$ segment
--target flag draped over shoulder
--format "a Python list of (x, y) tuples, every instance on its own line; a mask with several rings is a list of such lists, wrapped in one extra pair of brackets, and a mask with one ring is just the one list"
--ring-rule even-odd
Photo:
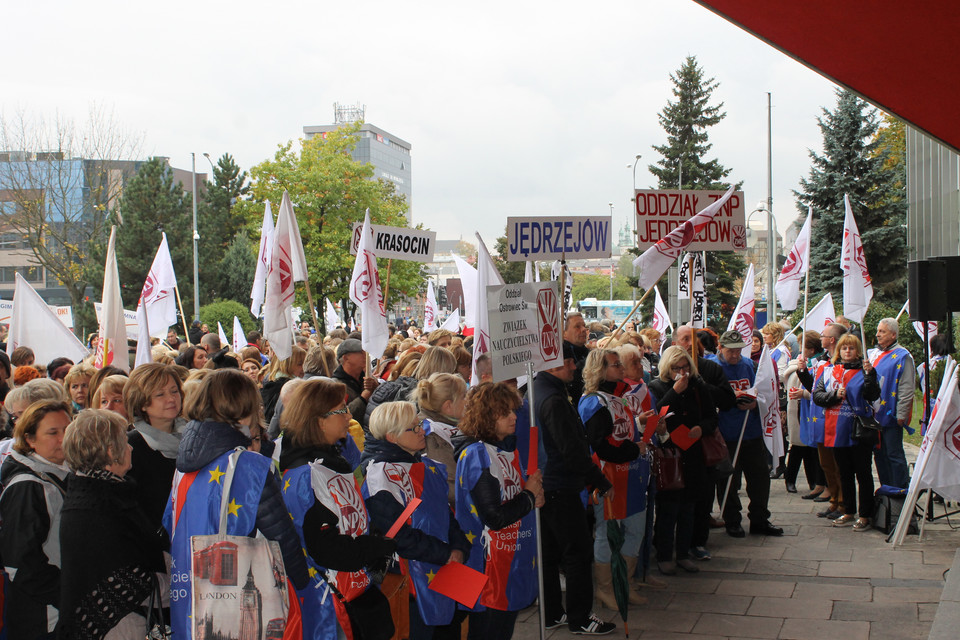
[(478, 245), (478, 264), (477, 268), (476, 305), (477, 312), (474, 339), (471, 385), (477, 385), (480, 381), (476, 369), (477, 358), (490, 350), (490, 333), (486, 299), (487, 287), (492, 286), (503, 285), (504, 281), (495, 267), (492, 259), (479, 233), (477, 233)]
[(169, 327), (177, 323), (177, 313), (176, 292), (177, 282), (166, 236), (163, 232), (160, 244), (144, 283), (137, 307), (138, 329), (138, 343), (135, 363), (137, 367), (142, 364), (152, 362), (150, 337), (165, 338)]
[(738, 304), (728, 324), (727, 330), (736, 330), (747, 344), (742, 350), (743, 357), (749, 358), (752, 350), (752, 337), (755, 326), (754, 304), (755, 306), (754, 266), (751, 262), (744, 278)]
[(799, 299), (801, 285), (804, 275), (809, 271), (811, 232), (812, 207), (809, 207), (807, 217), (788, 256), (775, 285), (776, 296), (784, 310), (792, 310), (796, 309)]
[(845, 194), (844, 199), (845, 213), (843, 237), (841, 251), (841, 268), (843, 272), (843, 315), (848, 319), (855, 322), (862, 322), (868, 306), (873, 296), (873, 290), (870, 276), (868, 272), (861, 239), (851, 207), (849, 197)]
[(365, 214), (350, 287), (350, 298), (359, 308), (362, 314), (362, 324), (361, 339), (363, 348), (370, 358), (380, 358), (389, 340), (389, 332), (385, 313), (384, 302), (376, 260), (371, 232), (369, 210)]
[(259, 317), (265, 297), (266, 278), (270, 268), (275, 230), (273, 217), (269, 200), (265, 204), (264, 218), (261, 228), (261, 234), (257, 264), (251, 295), (251, 312), (255, 317)]
[(657, 288), (655, 286), (655, 299), (653, 319), (653, 328), (659, 332), (664, 337), (668, 328), (672, 329), (668, 311)]
[(784, 448), (778, 388), (779, 380), (776, 365), (772, 357), (768, 346), (764, 345), (758, 366), (755, 382), (755, 387), (763, 432), (764, 443), (775, 462), (784, 454)]
[(439, 324), (439, 310), (433, 285), (433, 281), (428, 279), (428, 283), (424, 311), (424, 333), (435, 330)]
[(113, 225), (109, 241), (105, 265), (102, 299), (102, 311), (98, 346), (93, 365), (99, 369), (109, 365), (117, 367), (125, 371), (129, 371), (129, 359), (127, 343), (126, 323), (120, 289), (119, 276), (115, 250), (116, 226)]
[(731, 186), (723, 196), (702, 210), (665, 236), (634, 260), (633, 265), (639, 269), (638, 287), (646, 290), (652, 287), (663, 274), (721, 209), (733, 194), (735, 187)]
[(290, 357), (292, 352), (294, 327), (291, 310), (294, 301), (295, 281), (307, 281), (307, 268), (298, 226), (287, 191), (283, 195), (275, 229), (269, 270), (267, 274), (266, 293), (264, 308), (264, 336), (269, 340), (276, 357), (282, 360)]
[(11, 355), (16, 348), (23, 346), (29, 347), (34, 351), (36, 362), (49, 362), (57, 357), (63, 356), (77, 362), (89, 355), (89, 351), (63, 323), (19, 272), (15, 274), (15, 288), (9, 334), (7, 340), (7, 354)]

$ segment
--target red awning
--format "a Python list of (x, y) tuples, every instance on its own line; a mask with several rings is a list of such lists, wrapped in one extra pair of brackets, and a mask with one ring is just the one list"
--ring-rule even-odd
[(835, 82), (850, 89), (884, 110), (897, 116), (960, 153), (960, 118), (957, 111), (960, 98), (960, 57), (956, 39), (960, 31), (960, 7), (954, 0), (929, 0), (925, 2), (905, 2), (901, 0), (874, 0), (870, 2), (839, 2), (835, 0), (808, 0), (804, 2), (757, 0), (694, 0)]

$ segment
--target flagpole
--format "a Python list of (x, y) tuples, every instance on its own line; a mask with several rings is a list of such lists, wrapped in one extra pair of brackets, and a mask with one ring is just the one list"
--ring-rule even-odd
[(559, 307), (559, 322), (558, 326), (562, 337), (565, 327), (565, 314), (566, 310), (565, 299), (565, 254), (562, 254), (560, 263), (559, 284), (558, 309)]
[(642, 297), (637, 302), (630, 312), (613, 333), (613, 337), (615, 337), (622, 332), (623, 327), (632, 317), (640, 307), (650, 293), (656, 288), (652, 286), (650, 289), (646, 290)]
[[(732, 465), (735, 469), (737, 463), (740, 450), (750, 410), (746, 410), (742, 426), (740, 432), (734, 457), (733, 458)], [(723, 518), (723, 513), (731, 487), (733, 474), (734, 476), (736, 472), (736, 471), (728, 477), (723, 499), (720, 508), (720, 517)]]
[(895, 319), (899, 322), (899, 319), (907, 310), (909, 302), (909, 298), (901, 308)]
[(180, 312), (183, 325), (185, 332), (185, 339), (188, 345), (191, 345), (188, 327), (186, 321), (186, 317), (184, 313), (178, 287), (174, 287), (176, 298)]
[(392, 262), (392, 258), (388, 260), (387, 271), (385, 285), (383, 294), (384, 308), (387, 309), (387, 304), (389, 291), (391, 270)]
[(307, 297), (311, 312), (313, 323), (318, 340), (321, 334), (318, 317), (313, 299), (309, 279), (304, 281)]
[(801, 358), (805, 357), (806, 320), (807, 312), (809, 288), (809, 265), (807, 271), (805, 274), (804, 299), (804, 314), (801, 322), (803, 325), (803, 330), (801, 336), (801, 349), (800, 356)]
[[(537, 560), (538, 593), (545, 594), (544, 585), (542, 553), (541, 518), (540, 508), (535, 508), (535, 533)], [(535, 413), (535, 403), (533, 379), (533, 363), (528, 361), (527, 366), (527, 391), (529, 403), (529, 419), (531, 427), (536, 426)], [(546, 624), (544, 603), (542, 597), (538, 598), (540, 638), (545, 640)], [(531, 437), (529, 444), (532, 450), (539, 445), (539, 438), (535, 443)], [(527, 468), (527, 477), (539, 470)]]

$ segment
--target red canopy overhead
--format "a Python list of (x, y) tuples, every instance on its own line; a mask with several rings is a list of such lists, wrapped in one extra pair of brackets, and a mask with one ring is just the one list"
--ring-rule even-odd
[(882, 109), (899, 117), (960, 153), (960, 51), (956, 42), (960, 28), (960, 8), (955, 0), (928, 0), (924, 2), (905, 2), (901, 0), (874, 0), (870, 2), (839, 2), (835, 0), (778, 1), (762, 0), (694, 0), (835, 82), (849, 88)]

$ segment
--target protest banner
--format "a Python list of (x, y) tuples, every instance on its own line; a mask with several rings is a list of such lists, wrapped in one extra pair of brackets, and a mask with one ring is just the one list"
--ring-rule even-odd
[[(74, 320), (71, 306), (60, 306), (48, 305), (50, 309), (54, 312), (59, 320), (68, 328), (74, 329)], [(10, 323), (14, 308), (13, 301), (8, 301), (0, 300), (0, 324), (8, 324)]]
[(507, 217), (507, 261), (514, 262), (533, 260), (550, 260), (600, 258), (611, 258), (612, 216), (589, 216), (565, 217)]
[[(636, 190), (634, 201), (635, 208), (638, 249), (643, 250), (649, 248), (710, 204), (724, 197), (726, 190)], [(743, 191), (736, 191), (715, 215), (686, 247), (686, 251), (746, 251), (746, 230)]]
[(562, 362), (562, 341), (560, 329), (557, 325), (557, 285), (552, 282), (487, 286), (487, 307), (494, 381), (501, 381), (526, 375), (528, 363), (532, 363), (534, 372), (559, 366)]
[[(133, 340), (138, 340), (139, 336), (139, 332), (137, 311), (125, 309), (123, 311), (125, 321), (126, 333), (128, 339)], [(102, 303), (100, 302), (94, 302), (94, 306), (98, 323), (101, 323)]]
[[(421, 229), (394, 227), (371, 224), (371, 234), (373, 238), (373, 251), (377, 258), (405, 260), (419, 262), (432, 262), (436, 243), (436, 232)], [(363, 223), (361, 221), (354, 223), (350, 251), (350, 255), (356, 255)]]

